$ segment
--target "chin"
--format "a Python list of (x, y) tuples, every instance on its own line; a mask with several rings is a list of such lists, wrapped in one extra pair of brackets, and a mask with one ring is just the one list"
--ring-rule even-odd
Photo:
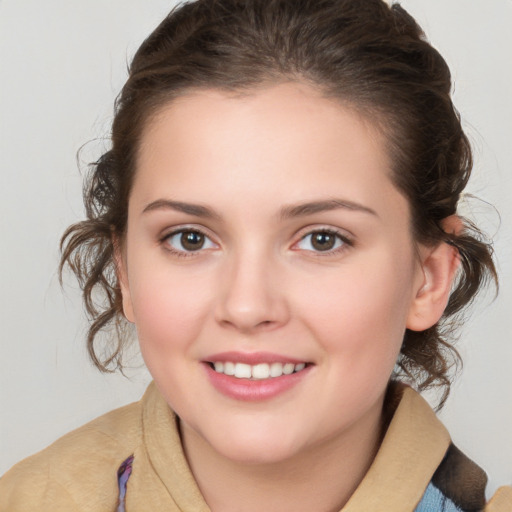
[(238, 445), (231, 446), (222, 453), (226, 458), (234, 462), (245, 465), (250, 465), (254, 466), (263, 465), (267, 466), (279, 464), (291, 459), (295, 455), (294, 451), (280, 445), (278, 451), (274, 445), (265, 446), (261, 444), (256, 446), (249, 446), (245, 445), (237, 446)]

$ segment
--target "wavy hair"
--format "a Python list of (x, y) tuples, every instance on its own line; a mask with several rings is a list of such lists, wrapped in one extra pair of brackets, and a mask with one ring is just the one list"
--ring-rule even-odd
[[(198, 0), (181, 5), (172, 11), (143, 43), (134, 56), (126, 83), (116, 101), (110, 148), (92, 165), (83, 189), (87, 219), (69, 227), (62, 237), (60, 271), (68, 264), (82, 287), (86, 310), (91, 320), (87, 340), (90, 357), (100, 370), (108, 371), (122, 366), (121, 356), (126, 337), (123, 332), (122, 297), (115, 269), (113, 239), (121, 239), (126, 232), (128, 202), (136, 166), (136, 155), (145, 126), (163, 105), (193, 89), (212, 88), (228, 91), (249, 92), (256, 87), (287, 81), (303, 81), (319, 89), (326, 95), (353, 107), (375, 123), (385, 136), (392, 163), (392, 180), (409, 201), (413, 236), (418, 243), (429, 244), (449, 243), (459, 251), (461, 265), (446, 311), (438, 324), (422, 332), (406, 331), (394, 376), (414, 382), (420, 390), (439, 385), (444, 390), (443, 403), (450, 389), (450, 368), (460, 359), (453, 345), (456, 320), (487, 281), (497, 279), (490, 243), (474, 224), (465, 221), (465, 227), (459, 235), (446, 233), (442, 228), (443, 219), (457, 213), (457, 205), (471, 174), (472, 164), (471, 148), (451, 99), (451, 78), (448, 66), (438, 51), (431, 46), (415, 20), (399, 5), (390, 6), (382, 0)], [(99, 355), (96, 342), (101, 331), (113, 329), (106, 354)]]

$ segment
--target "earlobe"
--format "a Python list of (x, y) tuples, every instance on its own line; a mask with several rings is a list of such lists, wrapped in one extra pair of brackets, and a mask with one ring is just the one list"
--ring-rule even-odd
[(125, 317), (129, 322), (134, 323), (134, 316), (128, 280), (126, 264), (126, 258), (123, 254), (121, 241), (117, 237), (113, 238), (114, 258), (118, 282), (121, 290), (122, 298), (123, 313)]
[[(421, 252), (421, 267), (423, 278), (415, 293), (408, 316), (406, 327), (411, 330), (420, 331), (428, 329), (439, 321), (447, 305), (452, 287), (460, 261), (459, 252), (455, 247), (445, 242), (441, 243), (433, 248), (422, 247)], [(446, 232), (458, 234), (463, 224), (457, 216), (454, 221), (451, 216), (446, 221), (450, 220), (449, 224), (443, 226)]]

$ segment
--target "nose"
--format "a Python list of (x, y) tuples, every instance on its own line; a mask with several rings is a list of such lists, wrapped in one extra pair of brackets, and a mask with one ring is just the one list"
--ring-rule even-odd
[(225, 270), (221, 277), (220, 289), (216, 309), (216, 320), (225, 327), (230, 327), (244, 333), (250, 333), (274, 329), (287, 323), (289, 319), (289, 310), (286, 298), (286, 292), (279, 277), (280, 271), (279, 266), (273, 258), (267, 254), (245, 251), (244, 254), (235, 255), (226, 262)]

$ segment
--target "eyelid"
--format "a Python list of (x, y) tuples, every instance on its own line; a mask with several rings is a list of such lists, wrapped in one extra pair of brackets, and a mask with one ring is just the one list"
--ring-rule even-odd
[(211, 233), (211, 232), (202, 226), (192, 225), (188, 224), (186, 225), (180, 225), (164, 230), (159, 237), (159, 242), (165, 250), (175, 255), (182, 257), (191, 257), (213, 248), (213, 247), (200, 248), (195, 251), (190, 251), (177, 249), (166, 242), (172, 237), (185, 232), (192, 232), (199, 233), (204, 236), (204, 238), (208, 240), (218, 249), (219, 245), (214, 239), (215, 238)]
[[(354, 246), (355, 242), (354, 235), (350, 234), (345, 230), (342, 230), (331, 226), (319, 225), (314, 226), (309, 226), (300, 230), (297, 236), (298, 240), (293, 243), (292, 248), (294, 250), (307, 252), (320, 257), (325, 257), (335, 255), (345, 251)], [(301, 241), (316, 233), (327, 233), (335, 236), (342, 242), (341, 246), (324, 251), (295, 248)]]

